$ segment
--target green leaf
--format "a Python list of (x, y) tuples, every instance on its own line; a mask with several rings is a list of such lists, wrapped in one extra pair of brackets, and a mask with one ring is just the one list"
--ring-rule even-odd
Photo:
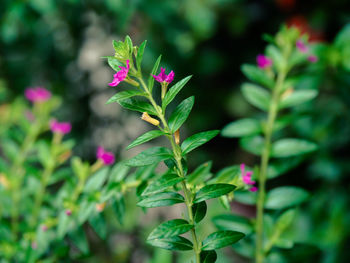
[(94, 216), (90, 217), (89, 221), (90, 225), (95, 232), (102, 240), (106, 240), (107, 234), (107, 227), (106, 222), (104, 218), (101, 213), (99, 213)]
[(207, 211), (207, 206), (205, 201), (201, 201), (203, 202), (195, 203), (192, 207), (193, 218), (195, 223), (199, 223), (205, 216)]
[(245, 236), (244, 234), (240, 232), (234, 231), (224, 230), (226, 231), (218, 231), (211, 234), (203, 241), (202, 251), (203, 250), (205, 251), (217, 249), (227, 246), (231, 245), (237, 242)]
[(298, 205), (308, 199), (309, 195), (308, 192), (303, 189), (298, 187), (289, 186), (285, 186), (283, 187), (279, 187), (274, 189), (267, 193), (265, 208), (270, 209), (283, 209), (289, 207)]
[(122, 100), (123, 100), (136, 96), (145, 96), (146, 94), (146, 93), (135, 90), (126, 90), (128, 91), (123, 91), (119, 92), (110, 98), (106, 103), (107, 104), (113, 103), (114, 102), (118, 102), (118, 103)]
[(194, 96), (192, 96), (184, 100), (175, 108), (174, 112), (170, 116), (168, 121), (170, 130), (173, 132), (177, 131), (186, 120), (188, 117), (194, 104)]
[(131, 38), (127, 35), (125, 38), (125, 43), (127, 44), (128, 48), (129, 54), (132, 54), (133, 50), (133, 44)]
[(186, 220), (180, 219), (174, 219), (169, 221), (168, 221), (161, 224), (154, 229), (150, 234), (147, 239), (149, 240), (153, 239), (157, 239), (166, 238), (179, 235), (187, 232), (194, 227), (193, 225), (189, 224)]
[(275, 67), (278, 72), (285, 69), (286, 67), (286, 61), (279, 49), (276, 46), (272, 45), (268, 45), (266, 49), (267, 56), (271, 58), (273, 62), (273, 66)]
[(215, 263), (217, 259), (217, 255), (215, 251), (216, 250), (210, 250), (208, 251), (201, 251), (200, 256), (200, 263)]
[(282, 139), (277, 141), (273, 143), (271, 150), (271, 156), (274, 157), (290, 157), (308, 153), (315, 151), (318, 147), (315, 143), (300, 139), (286, 138), (287, 139)]
[(123, 63), (119, 62), (120, 61), (116, 58), (112, 56), (108, 56), (107, 58), (109, 66), (110, 66), (113, 70), (118, 71), (121, 69), (118, 67), (123, 66), (124, 66)]
[(142, 152), (130, 159), (125, 162), (126, 165), (131, 166), (144, 166), (153, 164), (158, 163), (162, 161), (167, 159), (172, 158), (172, 154), (170, 150), (168, 148), (162, 147), (152, 147)]
[(151, 208), (153, 207), (170, 206), (175, 204), (184, 202), (184, 200), (183, 196), (177, 193), (173, 192), (167, 192), (163, 193), (159, 193), (151, 196), (149, 196), (141, 200), (137, 205), (143, 207)]
[(278, 232), (283, 233), (292, 223), (295, 217), (296, 212), (295, 209), (289, 209), (280, 215), (276, 222), (275, 227), (275, 231), (280, 231)]
[(88, 179), (86, 183), (84, 188), (84, 192), (86, 193), (99, 190), (104, 183), (108, 175), (109, 169), (108, 167), (102, 167), (104, 168), (100, 169), (90, 177)]
[(210, 180), (209, 183), (226, 183), (230, 184), (236, 181), (237, 176), (239, 176), (242, 174), (238, 165), (234, 165), (232, 166), (226, 167), (219, 171), (214, 178)]
[(191, 78), (193, 76), (188, 76), (183, 79), (179, 81), (168, 90), (162, 102), (162, 106), (163, 110), (167, 107), (168, 103), (169, 105), (175, 97), (181, 90)]
[(153, 75), (156, 75), (161, 59), (161, 54), (156, 61), (154, 65), (148, 80), (148, 87), (151, 93), (152, 93), (153, 88), (154, 84), (154, 79)]
[(257, 82), (257, 83), (269, 88), (273, 88), (274, 84), (274, 83), (273, 79), (268, 76), (265, 72), (264, 70), (258, 68), (257, 66), (245, 64), (241, 68), (246, 77), (252, 81)]
[(253, 227), (251, 223), (247, 218), (243, 217), (233, 214), (224, 214), (222, 215), (214, 216), (212, 220), (215, 226), (220, 230), (227, 230), (238, 231), (243, 233), (247, 235), (253, 232)]
[(120, 224), (123, 224), (124, 222), (125, 210), (126, 212), (125, 205), (125, 200), (122, 194), (120, 193), (116, 193), (115, 196), (115, 198), (112, 206), (118, 220)]
[(71, 231), (70, 231), (68, 235), (70, 239), (76, 248), (77, 248), (84, 254), (88, 254), (89, 252), (89, 246), (85, 232), (82, 227), (79, 227), (75, 229)]
[(180, 236), (175, 236), (173, 237), (161, 239), (156, 239), (148, 240), (147, 243), (153, 246), (158, 247), (169, 250), (178, 250), (182, 251), (187, 250), (192, 250), (193, 248), (193, 246), (192, 242), (185, 238)]
[(204, 144), (209, 141), (217, 135), (218, 135), (220, 131), (218, 130), (210, 130), (212, 131), (207, 131), (198, 133), (191, 136), (184, 140), (184, 141), (181, 145), (181, 147), (183, 155), (184, 155), (190, 152), (196, 148)]
[(148, 103), (143, 101), (139, 101), (131, 98), (127, 99), (126, 99), (118, 101), (119, 104), (123, 107), (130, 110), (141, 112), (146, 112), (152, 115), (157, 115), (157, 113), (154, 108), (153, 106)]
[(196, 197), (195, 198), (194, 203), (198, 203), (202, 201), (218, 197), (229, 193), (235, 189), (237, 187), (236, 186), (229, 184), (213, 184), (211, 185), (207, 185), (202, 188), (196, 193)]
[(159, 130), (152, 130), (140, 136), (129, 145), (125, 148), (128, 149), (130, 149), (134, 147), (144, 143), (161, 136), (165, 134), (165, 133)]
[(268, 111), (271, 98), (269, 92), (265, 89), (259, 86), (249, 83), (244, 83), (241, 88), (243, 96), (245, 97), (247, 101), (256, 107), (262, 110), (267, 111)]
[(141, 70), (141, 65), (143, 57), (144, 52), (147, 42), (147, 40), (146, 40), (142, 42), (138, 49), (137, 54), (136, 61), (137, 69), (140, 70)]
[(170, 187), (175, 185), (185, 179), (178, 176), (175, 174), (166, 174), (154, 181), (149, 185), (146, 188), (142, 194), (142, 196), (144, 196), (156, 193), (161, 192), (166, 189)]
[(202, 184), (213, 175), (212, 174), (210, 171), (212, 166), (212, 162), (210, 161), (202, 164), (198, 167), (190, 174), (186, 177), (186, 182), (194, 186)]
[(241, 147), (247, 151), (256, 155), (261, 155), (262, 151), (264, 147), (264, 138), (261, 136), (251, 136), (249, 137), (245, 137), (241, 139), (240, 138), (240, 143)]
[(261, 132), (262, 131), (262, 127), (260, 122), (259, 121), (255, 119), (245, 118), (246, 119), (241, 119), (230, 123), (223, 128), (220, 134), (224, 137), (230, 137), (228, 138), (238, 137), (249, 136), (257, 134)]
[(318, 91), (317, 90), (313, 90), (309, 89), (311, 90), (298, 90), (293, 92), (292, 94), (285, 98), (281, 100), (279, 107), (282, 109), (283, 108), (295, 106), (306, 102), (313, 99), (318, 95)]

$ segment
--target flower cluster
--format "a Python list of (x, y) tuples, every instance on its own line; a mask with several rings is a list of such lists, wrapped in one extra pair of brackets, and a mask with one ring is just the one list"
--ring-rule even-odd
[[(304, 44), (304, 41), (300, 39), (296, 41), (296, 46), (299, 51), (299, 52), (304, 53), (305, 53), (305, 54), (309, 52), (309, 48), (305, 42)], [(314, 63), (318, 61), (318, 57), (312, 54), (310, 54), (307, 59), (311, 62)]]
[(51, 92), (46, 89), (42, 87), (35, 87), (33, 88), (27, 88), (25, 91), (25, 95), (28, 100), (35, 103), (36, 102), (42, 102), (46, 101), (51, 98)]
[(110, 165), (114, 163), (115, 161), (115, 157), (113, 153), (111, 152), (107, 152), (103, 147), (99, 146), (97, 150), (97, 151), (96, 155), (98, 160), (102, 161), (104, 165)]
[(173, 80), (175, 75), (173, 71), (172, 71), (168, 74), (169, 75), (165, 74), (165, 68), (161, 67), (161, 72), (157, 75), (152, 75), (156, 81), (160, 82), (158, 83), (170, 84)]
[(71, 128), (71, 124), (68, 122), (58, 122), (58, 121), (54, 119), (50, 121), (50, 128), (53, 133), (66, 134), (70, 132), (72, 127)]
[(114, 77), (112, 82), (108, 84), (110, 85), (109, 86), (115, 87), (116, 86), (121, 82), (124, 81), (128, 74), (130, 67), (129, 60), (126, 60), (126, 67), (120, 66), (119, 65), (120, 70), (112, 77)]
[(255, 192), (259, 189), (255, 186), (252, 186), (256, 184), (256, 182), (251, 179), (253, 172), (251, 171), (245, 171), (245, 165), (243, 162), (240, 166), (241, 171), (242, 179), (245, 184), (250, 187), (248, 191)]

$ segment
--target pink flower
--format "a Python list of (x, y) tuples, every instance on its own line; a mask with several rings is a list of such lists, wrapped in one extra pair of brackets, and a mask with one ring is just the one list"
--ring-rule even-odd
[(47, 226), (43, 224), (41, 227), (41, 230), (44, 232), (48, 230), (48, 227)]
[(168, 74), (169, 75), (165, 74), (165, 68), (162, 68), (161, 66), (161, 72), (157, 75), (152, 75), (155, 79), (157, 81), (160, 83), (167, 82), (165, 83), (169, 84), (173, 81), (174, 77), (174, 72), (172, 71)]
[(129, 70), (130, 69), (129, 60), (126, 60), (126, 63), (127, 67), (120, 66), (118, 67), (122, 70), (119, 71), (113, 76), (114, 78), (112, 82), (107, 85), (115, 87), (116, 86), (126, 78)]
[(302, 40), (297, 40), (296, 45), (296, 46), (301, 53), (305, 53), (308, 52), (309, 49), (308, 48)]
[(268, 67), (272, 66), (272, 60), (268, 57), (264, 55), (260, 54), (259, 54), (256, 59), (258, 67), (262, 69), (268, 68)]
[(29, 101), (34, 102), (43, 102), (51, 98), (51, 92), (42, 87), (36, 87), (32, 88), (27, 88), (25, 91), (25, 96)]
[(37, 242), (33, 241), (32, 240), (31, 247), (34, 251), (35, 250), (38, 248)]
[(97, 150), (97, 159), (101, 160), (104, 164), (105, 165), (110, 165), (114, 163), (115, 159), (115, 157), (113, 153), (111, 152), (107, 152), (103, 147), (99, 146)]
[(71, 124), (68, 122), (58, 122), (54, 119), (50, 121), (50, 128), (53, 133), (67, 134), (68, 133), (71, 131)]
[(314, 63), (316, 63), (318, 61), (318, 57), (314, 55), (309, 55), (311, 56), (307, 56), (309, 57), (307, 58), (309, 62)]
[(245, 165), (243, 162), (240, 166), (242, 178), (243, 182), (247, 185), (252, 187), (249, 188), (249, 191), (254, 192), (255, 192), (259, 189), (255, 186), (251, 186), (257, 183), (251, 179), (251, 177), (253, 173), (252, 171), (245, 171)]
[(68, 208), (65, 212), (65, 213), (67, 216), (71, 216), (72, 215), (72, 211), (69, 209)]

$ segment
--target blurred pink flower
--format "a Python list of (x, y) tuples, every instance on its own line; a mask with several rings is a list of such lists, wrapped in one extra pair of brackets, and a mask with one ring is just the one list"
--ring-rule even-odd
[(67, 134), (68, 133), (71, 131), (71, 124), (68, 122), (59, 122), (54, 119), (53, 118), (50, 122), (50, 128), (53, 133)]
[(309, 55), (311, 56), (307, 56), (309, 57), (307, 58), (309, 62), (314, 63), (316, 63), (318, 61), (318, 57), (314, 55)]
[(42, 87), (36, 87), (32, 88), (27, 88), (25, 91), (25, 96), (29, 101), (34, 102), (43, 102), (51, 98), (51, 92)]
[(97, 159), (101, 160), (104, 164), (105, 165), (110, 165), (114, 163), (115, 159), (115, 157), (113, 153), (111, 152), (107, 152), (103, 147), (99, 146), (97, 150)]
[(45, 232), (46, 230), (47, 232), (48, 228), (44, 223), (42, 226), (41, 224), (41, 230)]
[(34, 251), (35, 250), (38, 248), (37, 242), (33, 241), (32, 240), (31, 247)]
[[(256, 182), (251, 179), (251, 177), (253, 173), (252, 171), (245, 171), (245, 165), (243, 162), (240, 166), (241, 171), (242, 179), (245, 184), (249, 186), (257, 184), (256, 183)], [(254, 192), (255, 192), (259, 189), (255, 186), (249, 188), (249, 191)]]
[(65, 213), (67, 216), (71, 216), (72, 215), (72, 211), (69, 209), (68, 208), (65, 212)]
[(126, 63), (127, 67), (120, 66), (118, 67), (122, 70), (119, 71), (113, 76), (114, 78), (112, 82), (107, 85), (115, 87), (116, 86), (126, 78), (129, 70), (130, 69), (129, 60), (126, 60)]
[(262, 54), (259, 54), (256, 59), (258, 67), (262, 69), (268, 68), (268, 67), (272, 66), (272, 60), (268, 57)]
[(162, 68), (161, 66), (161, 72), (157, 75), (152, 75), (155, 79), (157, 81), (160, 83), (165, 82), (169, 84), (173, 81), (174, 77), (174, 72), (172, 71), (168, 74), (169, 75), (165, 74), (165, 68)]
[(297, 39), (296, 46), (301, 53), (305, 53), (308, 52), (309, 49), (308, 48), (305, 43), (301, 40), (299, 39), (298, 41)]

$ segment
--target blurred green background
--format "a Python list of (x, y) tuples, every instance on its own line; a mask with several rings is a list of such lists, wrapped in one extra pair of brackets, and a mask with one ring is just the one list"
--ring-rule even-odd
[[(159, 53), (163, 55), (162, 66), (175, 71), (175, 82), (188, 75), (194, 76), (180, 98), (194, 94), (197, 101), (184, 132), (190, 134), (203, 130), (219, 129), (232, 120), (252, 114), (256, 111), (242, 99), (239, 88), (244, 79), (239, 67), (243, 63), (255, 63), (256, 54), (264, 52), (265, 43), (262, 37), (264, 33), (274, 34), (283, 23), (296, 25), (311, 35), (311, 40), (321, 42), (331, 46), (327, 51), (327, 64), (316, 70), (323, 72), (314, 77), (311, 73), (304, 83), (320, 89), (320, 95), (313, 107), (303, 109), (310, 117), (296, 121), (291, 130), (291, 134), (300, 134), (320, 144), (322, 149), (306, 163), (272, 182), (277, 185), (301, 185), (313, 194), (312, 200), (301, 209), (300, 223), (302, 235), (298, 239), (317, 246), (314, 252), (311, 248), (309, 259), (315, 262), (350, 262), (350, 239), (349, 188), (350, 96), (350, 64), (349, 60), (350, 32), (349, 27), (344, 31), (341, 40), (337, 35), (350, 21), (350, 6), (347, 0), (328, 1), (274, 0), (161, 0), (2, 0), (0, 4), (0, 78), (9, 91), (6, 101), (22, 95), (25, 87), (41, 85), (64, 98), (64, 106), (57, 114), (58, 119), (73, 122), (73, 132), (70, 136), (78, 142), (74, 152), (86, 159), (94, 160), (96, 146), (102, 144), (117, 153), (119, 159), (128, 158), (143, 149), (126, 151), (124, 147), (150, 127), (140, 121), (138, 115), (121, 109), (117, 104), (105, 105), (105, 101), (116, 91), (107, 85), (112, 79), (113, 72), (102, 57), (113, 54), (112, 39), (121, 40), (128, 33), (136, 44), (148, 39), (144, 62), (145, 69), (150, 69)], [(209, 159), (213, 160), (214, 171), (239, 162), (255, 163), (255, 157), (241, 150), (236, 140), (218, 137), (191, 157), (190, 163), (191, 169)], [(136, 249), (123, 262), (142, 262), (138, 258), (140, 251)], [(338, 52), (343, 59), (332, 59), (332, 52)], [(123, 238), (129, 242), (133, 243), (133, 235)], [(161, 259), (151, 262), (167, 262)]]

